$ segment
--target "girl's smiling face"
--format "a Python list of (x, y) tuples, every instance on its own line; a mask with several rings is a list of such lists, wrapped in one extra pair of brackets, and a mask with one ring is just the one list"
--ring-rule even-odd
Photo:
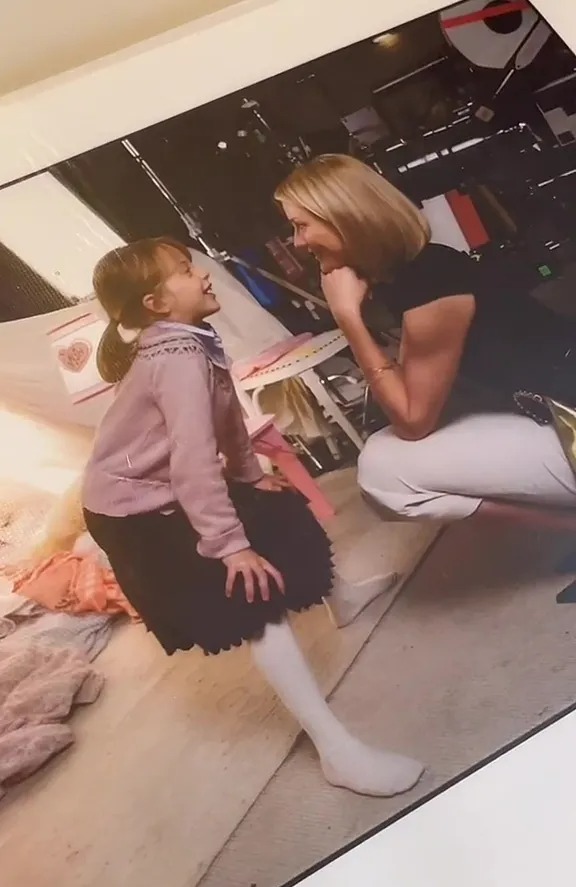
[(209, 273), (193, 265), (192, 261), (176, 248), (167, 245), (160, 248), (158, 259), (163, 272), (163, 280), (156, 293), (145, 297), (144, 304), (154, 312), (162, 315), (168, 319), (185, 323), (198, 324), (221, 309), (213, 291)]

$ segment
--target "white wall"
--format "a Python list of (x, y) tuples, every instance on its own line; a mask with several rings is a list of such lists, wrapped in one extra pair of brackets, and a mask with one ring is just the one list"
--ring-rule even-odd
[(19, 0), (18, 4), (5, 2), (2, 11), (2, 54), (0, 60), (0, 95), (26, 86), (120, 50), (201, 17), (238, 4), (239, 0), (130, 0), (100, 0), (96, 3), (79, 2), (75, 0)]

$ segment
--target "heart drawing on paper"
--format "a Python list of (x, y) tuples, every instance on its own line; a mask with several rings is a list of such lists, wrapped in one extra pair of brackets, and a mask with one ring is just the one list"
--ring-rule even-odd
[(76, 339), (67, 346), (60, 348), (58, 352), (58, 357), (61, 364), (67, 371), (78, 373), (82, 371), (86, 366), (92, 353), (92, 346), (90, 342), (82, 339)]

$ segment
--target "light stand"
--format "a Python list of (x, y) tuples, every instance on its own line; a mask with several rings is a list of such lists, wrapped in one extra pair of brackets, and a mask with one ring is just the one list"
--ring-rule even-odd
[[(225, 267), (227, 263), (234, 263), (254, 272), (284, 288), (305, 302), (309, 302), (325, 311), (330, 311), (325, 301), (318, 297), (272, 273), (258, 267), (254, 266), (240, 258), (213, 246), (205, 236), (200, 220), (183, 209), (176, 198), (130, 140), (124, 138), (121, 143), (124, 148), (134, 159), (150, 180), (172, 207), (183, 223), (190, 237), (198, 242), (203, 248), (209, 257)], [(258, 119), (269, 129), (268, 125), (258, 111)]]

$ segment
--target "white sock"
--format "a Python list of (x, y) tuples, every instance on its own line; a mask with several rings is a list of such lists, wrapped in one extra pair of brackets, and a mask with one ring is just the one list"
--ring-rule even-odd
[(268, 625), (262, 639), (251, 644), (251, 650), (256, 664), (286, 707), (297, 720), (316, 747), (325, 777), (333, 785), (371, 796), (390, 796), (407, 791), (417, 783), (423, 771), (423, 766), (418, 762), (402, 756), (371, 748), (352, 736), (331, 711), (308, 665), (289, 624), (286, 622), (280, 625)]
[(325, 602), (336, 626), (342, 628), (348, 625), (377, 598), (389, 591), (398, 583), (400, 576), (396, 573), (389, 573), (376, 576), (358, 583), (349, 582), (336, 574), (330, 595)]

